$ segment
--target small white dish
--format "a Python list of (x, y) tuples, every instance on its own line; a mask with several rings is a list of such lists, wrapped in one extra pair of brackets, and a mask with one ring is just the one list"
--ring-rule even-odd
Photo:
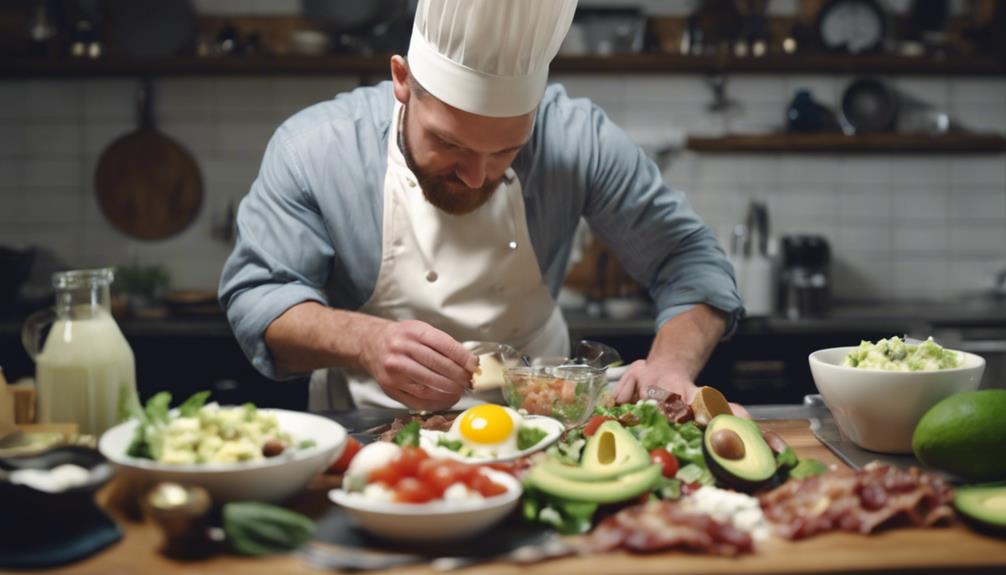
[(430, 430), (420, 430), (420, 445), (431, 457), (440, 458), (446, 458), (472, 464), (482, 464), (515, 460), (530, 454), (544, 449), (559, 439), (566, 427), (556, 419), (544, 416), (524, 415), (521, 425), (539, 429), (546, 431), (546, 436), (535, 445), (508, 455), (492, 457), (474, 455), (466, 456), (437, 444), (441, 438), (454, 439), (447, 435), (447, 432)]
[(162, 480), (202, 486), (208, 491), (215, 503), (234, 501), (281, 501), (297, 492), (342, 454), (348, 433), (341, 425), (330, 419), (313, 414), (277, 409), (261, 409), (276, 416), (280, 429), (290, 434), (295, 443), (310, 440), (314, 442), (313, 446), (257, 461), (233, 463), (216, 463), (173, 465), (126, 455), (127, 449), (133, 438), (138, 422), (133, 419), (116, 426), (101, 435), (98, 447), (101, 453), (118, 467), (121, 476), (138, 489), (144, 489)]
[(981, 381), (986, 362), (982, 357), (964, 352), (957, 352), (961, 360), (960, 367), (933, 371), (902, 372), (848, 367), (842, 365), (846, 356), (858, 347), (851, 346), (819, 350), (809, 355), (809, 362), (814, 382), (842, 432), (856, 444), (868, 450), (885, 453), (912, 453), (912, 434), (918, 422), (927, 410), (944, 398), (956, 393), (975, 390)]
[(397, 503), (366, 499), (359, 493), (351, 493), (341, 489), (334, 489), (329, 492), (329, 498), (348, 512), (360, 527), (373, 534), (396, 541), (430, 542), (466, 539), (486, 530), (504, 519), (515, 507), (523, 491), (520, 481), (506, 473), (490, 469), (483, 469), (494, 482), (506, 486), (506, 493), (484, 499), (440, 500), (422, 504)]

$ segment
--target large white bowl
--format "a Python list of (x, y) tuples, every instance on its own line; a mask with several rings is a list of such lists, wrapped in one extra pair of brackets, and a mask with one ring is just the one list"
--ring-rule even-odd
[(964, 352), (957, 352), (962, 361), (960, 367), (935, 371), (899, 372), (847, 367), (841, 365), (848, 353), (857, 348), (849, 346), (819, 350), (809, 355), (809, 363), (815, 384), (832, 413), (841, 431), (855, 443), (868, 450), (886, 453), (912, 453), (912, 435), (918, 422), (928, 409), (944, 398), (956, 393), (975, 390), (980, 383), (986, 362), (982, 357)]
[(523, 491), (520, 482), (509, 474), (486, 468), (486, 472), (497, 483), (504, 485), (508, 490), (503, 494), (483, 499), (445, 501), (441, 500), (423, 504), (415, 504), (375, 501), (363, 498), (359, 493), (350, 493), (341, 489), (334, 489), (328, 493), (332, 501), (346, 509), (360, 527), (378, 536), (397, 541), (430, 542), (458, 540), (468, 538), (486, 530), (504, 519), (515, 507)]
[(314, 441), (314, 446), (258, 461), (234, 463), (217, 463), (173, 465), (125, 455), (138, 423), (133, 419), (106, 431), (100, 438), (99, 449), (104, 456), (117, 465), (120, 475), (139, 490), (161, 481), (171, 481), (201, 486), (207, 489), (215, 503), (234, 501), (256, 501), (275, 502), (283, 500), (297, 492), (340, 455), (345, 446), (347, 433), (341, 425), (325, 417), (306, 413), (276, 409), (261, 409), (276, 416), (280, 429), (289, 433), (295, 444), (309, 439)]

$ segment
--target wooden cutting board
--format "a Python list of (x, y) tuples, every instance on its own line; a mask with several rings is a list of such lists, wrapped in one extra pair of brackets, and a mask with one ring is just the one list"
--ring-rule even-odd
[[(500, 563), (475, 565), (463, 573), (536, 573), (551, 575), (559, 573), (588, 573), (609, 574), (632, 573), (721, 573), (735, 575), (752, 573), (871, 572), (894, 570), (910, 573), (929, 571), (942, 573), (981, 572), (1006, 573), (1006, 537), (998, 538), (977, 533), (957, 523), (950, 527), (899, 529), (869, 536), (835, 533), (814, 537), (800, 542), (774, 541), (764, 544), (757, 554), (732, 559), (676, 552), (641, 555), (622, 553), (569, 558), (527, 566)], [(197, 572), (242, 575), (307, 574), (321, 573), (295, 557), (246, 558), (222, 555), (196, 562), (177, 562), (159, 554), (160, 535), (152, 525), (124, 519), (120, 516), (120, 525), (124, 528), (125, 538), (121, 543), (90, 559), (52, 573), (116, 573), (153, 572), (165, 574)], [(827, 464), (844, 465), (813, 437), (806, 420), (760, 421), (762, 429), (776, 431), (803, 457), (813, 457)], [(306, 514), (317, 516), (331, 506), (324, 494), (337, 483), (336, 477), (320, 476), (290, 506)], [(395, 573), (434, 573), (427, 566), (396, 569)]]

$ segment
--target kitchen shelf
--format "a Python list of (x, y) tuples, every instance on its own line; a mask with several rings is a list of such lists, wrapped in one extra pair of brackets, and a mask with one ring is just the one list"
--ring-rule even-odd
[[(820, 54), (796, 55), (772, 55), (759, 58), (744, 58), (647, 53), (603, 56), (559, 56), (550, 67), (555, 74), (670, 74), (725, 73), (755, 74), (770, 73), (949, 75), (994, 76), (1006, 75), (1006, 63), (993, 57), (977, 57), (945, 59), (916, 58), (888, 55), (865, 55), (851, 56)], [(333, 54), (320, 56), (283, 55), (277, 56), (182, 57), (144, 61), (109, 58), (98, 60), (73, 59), (56, 60), (0, 58), (0, 78), (117, 76), (242, 75), (348, 75), (366, 76), (389, 74), (389, 55), (362, 56)]]
[(1006, 152), (1006, 137), (998, 134), (980, 133), (953, 133), (935, 136), (911, 134), (870, 134), (853, 136), (830, 134), (785, 134), (731, 135), (720, 137), (688, 137), (686, 144), (686, 149), (703, 153), (900, 153), (981, 154), (993, 154)]

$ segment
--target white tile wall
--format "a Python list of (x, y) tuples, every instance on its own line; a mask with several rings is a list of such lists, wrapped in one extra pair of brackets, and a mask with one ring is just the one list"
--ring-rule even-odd
[[(192, 152), (201, 166), (206, 192), (203, 209), (194, 224), (176, 237), (152, 243), (126, 238), (107, 224), (93, 197), (94, 164), (110, 142), (135, 128), (135, 82), (128, 79), (5, 81), (0, 86), (0, 245), (41, 245), (71, 266), (110, 265), (139, 261), (169, 266), (176, 286), (214, 288), (229, 247), (213, 239), (211, 231), (231, 199), (239, 199), (255, 177), (267, 140), (281, 121), (301, 108), (356, 86), (353, 78), (169, 78), (156, 81), (157, 126)], [(1006, 266), (1006, 155), (813, 155), (749, 154), (711, 155), (682, 152), (675, 155), (665, 173), (670, 184), (686, 191), (695, 209), (722, 238), (743, 216), (749, 199), (766, 200), (775, 233), (824, 233), (833, 243), (835, 291), (839, 298), (942, 299), (988, 287), (998, 270)], [(794, 90), (808, 87), (819, 101), (833, 106), (850, 79), (843, 76), (796, 75), (732, 77), (727, 93), (737, 104), (726, 114), (709, 112), (710, 92), (703, 76), (579, 76), (556, 77), (572, 95), (592, 98), (640, 144), (655, 145), (683, 132), (708, 135), (760, 131), (781, 125), (783, 111)], [(1006, 131), (1006, 79), (948, 79), (896, 78), (895, 84), (919, 99), (946, 107), (956, 118), (976, 129)], [(267, 12), (267, 3), (213, 2), (199, 3), (200, 7), (219, 6), (223, 14)], [(786, 1), (773, 9), (788, 10)]]

